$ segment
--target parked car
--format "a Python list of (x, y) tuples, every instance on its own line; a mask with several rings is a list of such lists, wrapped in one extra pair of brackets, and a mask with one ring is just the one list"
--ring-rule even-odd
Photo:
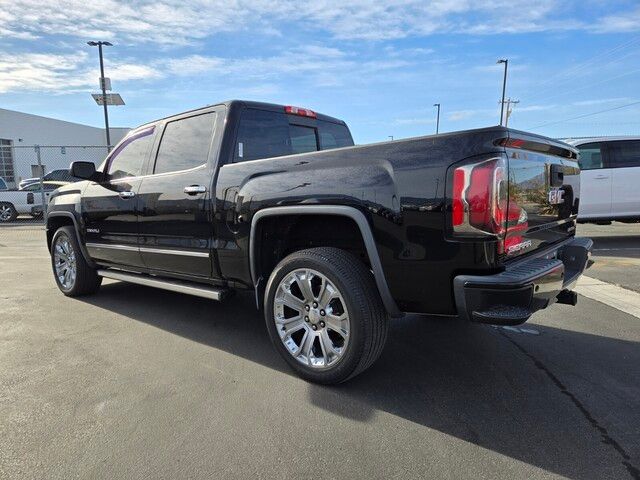
[(41, 189), (40, 182), (36, 184), (31, 184), (20, 190), (16, 190), (0, 191), (0, 223), (5, 223), (14, 221), (20, 214), (27, 214), (37, 218), (43, 214), (42, 197), (41, 192), (44, 191), (46, 201), (54, 190), (68, 184), (68, 182), (61, 182), (47, 181), (43, 183), (43, 190)]
[(64, 186), (53, 194), (48, 209), (47, 238), (55, 281), (64, 295), (71, 296), (95, 293), (104, 277), (220, 300), (234, 290), (253, 290), (275, 348), (297, 373), (308, 380), (324, 383), (342, 382), (365, 370), (379, 357), (386, 340), (390, 318), (417, 311), (491, 324), (518, 324), (555, 302), (575, 305), (577, 295), (571, 290), (586, 267), (592, 244), (591, 239), (574, 237), (580, 193), (577, 150), (563, 143), (528, 133), (495, 127), (355, 147), (345, 122), (301, 108), (252, 102), (231, 101), (152, 122), (135, 129), (116, 146), (98, 171), (91, 162), (74, 162), (70, 172), (87, 181)]
[(9, 189), (8, 185), (4, 179), (5, 178), (0, 177), (0, 191), (4, 191), (9, 190)]
[[(72, 183), (81, 180), (74, 177), (69, 173), (69, 169), (56, 169), (58, 170), (53, 170), (43, 176), (43, 181), (60, 181), (68, 183)], [(19, 189), (22, 189), (28, 185), (40, 182), (40, 177), (32, 177), (34, 178), (23, 179), (19, 184)]]
[(581, 177), (581, 199), (579, 221), (600, 222), (608, 222), (612, 220), (627, 222), (640, 222), (640, 137), (593, 137), (592, 138), (570, 139), (565, 141), (578, 148), (580, 152), (579, 161), (582, 172)]

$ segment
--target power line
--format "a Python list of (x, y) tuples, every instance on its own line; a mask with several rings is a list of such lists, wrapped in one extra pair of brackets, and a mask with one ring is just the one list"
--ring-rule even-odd
[(636, 101), (631, 103), (611, 108), (578, 116), (558, 121), (545, 123), (535, 126), (531, 127), (527, 127), (527, 129), (532, 130), (540, 128), (546, 126), (558, 124), (583, 118), (608, 112), (624, 108), (631, 106), (640, 104), (640, 101)]
[[(592, 86), (601, 84), (609, 81), (615, 79), (635, 73), (640, 70), (635, 70), (609, 78), (603, 79), (588, 85), (583, 85), (576, 89), (572, 89), (558, 92), (558, 87), (566, 89), (567, 83), (581, 78), (584, 73), (584, 70), (596, 65), (599, 71), (605, 66), (620, 62), (626, 58), (637, 54), (638, 50), (629, 51), (629, 47), (640, 42), (640, 35), (613, 48), (595, 55), (584, 62), (550, 77), (546, 80), (537, 84), (535, 93), (527, 99), (530, 104), (540, 100), (557, 97), (583, 90)], [(606, 60), (602, 62), (599, 60), (604, 57)]]
[[(607, 77), (596, 82), (593, 82), (573, 89), (558, 93), (552, 94), (548, 96), (544, 97), (544, 100), (548, 100), (581, 91), (599, 85), (607, 83), (614, 80), (640, 72), (640, 68), (633, 70), (611, 77)], [(529, 99), (529, 103), (533, 103), (537, 100), (543, 99), (541, 94), (533, 97)]]
[[(565, 78), (559, 82), (564, 83), (574, 77), (586, 68), (588, 68), (602, 57), (610, 57), (612, 53), (616, 52), (621, 49), (629, 47), (636, 43), (640, 42), (640, 35), (611, 49), (593, 56), (582, 63), (550, 77), (537, 85), (538, 87), (554, 83), (557, 79)], [(628, 52), (627, 54), (621, 57), (607, 60), (606, 64), (629, 56)]]

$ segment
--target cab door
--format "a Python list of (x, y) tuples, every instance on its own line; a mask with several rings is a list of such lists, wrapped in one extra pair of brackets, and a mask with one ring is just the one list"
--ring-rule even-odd
[(207, 279), (218, 275), (213, 271), (214, 227), (212, 207), (212, 183), (216, 166), (216, 131), (217, 120), (222, 107), (218, 107), (197, 115), (181, 116), (166, 122), (154, 157), (151, 161), (149, 174), (143, 180), (138, 193), (140, 205), (139, 218), (141, 257), (145, 266), (151, 270)]
[(580, 151), (579, 161), (581, 170), (580, 175), (580, 202), (578, 215), (580, 219), (595, 218), (609, 218), (612, 213), (612, 196), (613, 174), (611, 167), (610, 169), (608, 150), (604, 142), (596, 142), (577, 146)]
[(613, 217), (640, 217), (640, 140), (609, 141), (612, 161), (612, 209)]
[(100, 181), (90, 183), (86, 188), (81, 198), (81, 208), (85, 226), (86, 247), (91, 257), (100, 263), (139, 267), (143, 266), (138, 247), (138, 228), (137, 224), (138, 204), (137, 194), (141, 181), (141, 176), (150, 153), (154, 138), (155, 125), (137, 130), (130, 134), (111, 152), (106, 161)]

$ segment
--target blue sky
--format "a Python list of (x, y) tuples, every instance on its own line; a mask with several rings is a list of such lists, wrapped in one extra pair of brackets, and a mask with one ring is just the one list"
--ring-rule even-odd
[(511, 117), (511, 126), (555, 137), (597, 135), (640, 134), (640, 104), (625, 106), (640, 101), (640, 3), (636, 0), (412, 0), (378, 1), (372, 0), (299, 2), (291, 0), (105, 1), (100, 2), (16, 0), (3, 5), (0, 15), (0, 107), (101, 126), (103, 114), (88, 94), (97, 90), (97, 49), (86, 46), (86, 40), (110, 40), (115, 46), (105, 48), (106, 75), (111, 77), (114, 90), (122, 95), (127, 105), (109, 109), (112, 126), (134, 126), (166, 115), (232, 98), (252, 99), (303, 106), (347, 120), (358, 144), (431, 133), (435, 130), (435, 103), (442, 103), (441, 132), (498, 124), (502, 70), (495, 60), (505, 56), (511, 61), (507, 96), (520, 100)]

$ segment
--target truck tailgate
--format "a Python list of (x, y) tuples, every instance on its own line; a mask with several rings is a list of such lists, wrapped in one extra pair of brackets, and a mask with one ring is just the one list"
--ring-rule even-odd
[(501, 140), (508, 158), (509, 186), (508, 226), (503, 255), (507, 259), (518, 257), (534, 251), (574, 235), (579, 201), (579, 169), (577, 161), (577, 151), (568, 145), (547, 138), (516, 131), (509, 131), (509, 137)]

